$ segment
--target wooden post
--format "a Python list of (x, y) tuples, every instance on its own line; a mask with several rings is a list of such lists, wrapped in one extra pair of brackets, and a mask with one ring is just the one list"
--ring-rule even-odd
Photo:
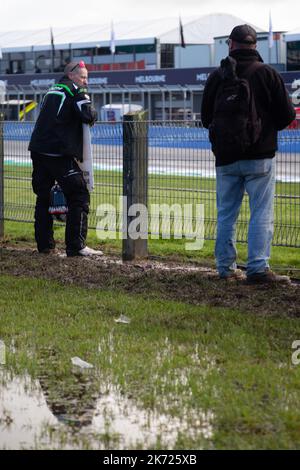
[[(148, 202), (148, 133), (147, 110), (135, 113), (129, 113), (124, 115), (123, 122), (123, 236), (122, 259), (125, 261), (148, 258), (148, 216), (147, 212)], [(135, 212), (136, 204), (140, 204), (142, 211)], [(140, 223), (135, 224), (138, 220)]]
[(4, 116), (1, 112), (0, 115), (0, 237), (1, 239), (4, 235), (4, 126), (3, 128), (4, 122)]

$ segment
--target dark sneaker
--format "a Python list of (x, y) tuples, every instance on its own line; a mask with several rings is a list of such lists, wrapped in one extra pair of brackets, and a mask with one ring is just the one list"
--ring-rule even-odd
[(228, 274), (219, 277), (222, 279), (229, 281), (239, 280), (243, 280), (245, 279), (245, 275), (242, 270), (238, 269), (236, 269), (228, 272)]
[(250, 284), (290, 284), (291, 282), (289, 276), (283, 275), (279, 275), (275, 273), (269, 269), (266, 269), (265, 271), (261, 273), (257, 273), (249, 276), (247, 276), (247, 283)]
[(58, 252), (59, 251), (55, 248), (45, 248), (41, 250), (39, 250), (37, 251), (41, 254), (51, 255), (52, 254), (57, 254)]

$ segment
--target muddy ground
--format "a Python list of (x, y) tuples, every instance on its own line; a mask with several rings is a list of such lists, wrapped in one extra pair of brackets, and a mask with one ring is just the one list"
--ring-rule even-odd
[(77, 285), (85, 288), (102, 289), (111, 289), (133, 294), (140, 294), (146, 297), (174, 300), (196, 305), (206, 305), (238, 309), (244, 313), (252, 313), (258, 315), (272, 315), (296, 317), (300, 317), (300, 284), (268, 286), (249, 286), (243, 281), (229, 281), (219, 280), (216, 271), (212, 268), (191, 264), (181, 264), (165, 260), (149, 260), (136, 263), (122, 263), (120, 257), (111, 255), (95, 258), (66, 258), (61, 251), (54, 255), (40, 255), (34, 249), (3, 246), (0, 249), (0, 274), (55, 280), (66, 285)]

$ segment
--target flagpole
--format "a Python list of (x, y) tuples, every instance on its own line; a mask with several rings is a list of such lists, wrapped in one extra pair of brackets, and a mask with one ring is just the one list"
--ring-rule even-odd
[(269, 33), (268, 37), (269, 55), (269, 64), (271, 64), (272, 50), (274, 44), (273, 33), (272, 22), (271, 13), (271, 9), (269, 12)]
[(115, 37), (113, 21), (111, 21), (111, 34), (110, 45), (110, 49), (112, 56), (112, 69), (115, 62)]
[(54, 57), (55, 53), (54, 46), (54, 40), (52, 27), (50, 27), (50, 31), (51, 47), (51, 71), (53, 74), (54, 70)]
[(181, 62), (182, 46), (182, 27), (181, 16), (179, 13), (179, 68), (181, 68)]
[(180, 45), (179, 50), (179, 68), (181, 68), (181, 59), (182, 49)]

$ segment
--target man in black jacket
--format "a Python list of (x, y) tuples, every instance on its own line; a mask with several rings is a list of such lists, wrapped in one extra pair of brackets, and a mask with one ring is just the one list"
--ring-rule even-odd
[[(285, 127), (295, 118), (295, 112), (280, 76), (273, 68), (264, 64), (256, 48), (257, 39), (255, 30), (250, 25), (240, 25), (233, 29), (228, 40), (230, 58), (226, 63), (235, 62), (237, 76), (241, 78), (247, 78), (254, 97), (256, 110), (261, 122), (261, 127), (258, 139), (243, 152), (229, 151), (220, 145), (215, 153), (217, 182), (217, 208), (218, 212), (216, 245), (215, 250), (217, 267), (220, 277), (225, 279), (240, 278), (242, 273), (236, 269), (235, 227), (245, 190), (248, 194), (251, 214), (248, 235), (248, 248), (247, 279), (249, 283), (289, 282), (288, 276), (279, 276), (272, 272), (269, 267), (270, 251), (273, 233), (273, 203), (275, 187), (275, 153), (277, 149), (277, 132)], [(224, 71), (220, 67), (209, 76), (204, 90), (201, 114), (203, 126), (212, 130), (217, 93), (224, 77)]]
[(61, 187), (67, 200), (68, 210), (66, 225), (65, 239), (67, 256), (77, 256), (102, 255), (101, 251), (93, 250), (85, 246), (87, 232), (90, 197), (83, 175), (76, 161), (82, 161), (83, 155), (83, 123), (93, 125), (97, 118), (97, 114), (92, 105), (86, 90), (88, 75), (84, 62), (70, 62), (65, 69), (65, 75), (54, 85), (50, 88), (44, 97), (39, 115), (30, 142), (29, 147), (33, 164), (32, 184), (34, 192), (37, 196), (35, 211), (35, 237), (39, 253), (50, 253), (55, 247), (55, 242), (53, 236), (53, 220), (49, 212), (50, 192), (56, 180)]

